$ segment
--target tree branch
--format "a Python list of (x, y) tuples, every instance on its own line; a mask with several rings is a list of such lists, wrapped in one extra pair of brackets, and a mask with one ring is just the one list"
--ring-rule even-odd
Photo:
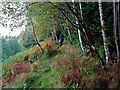
[(63, 11), (63, 9), (58, 6), (53, 4), (54, 3), (48, 2), (51, 3), (54, 7), (58, 8), (58, 9), (65, 17), (74, 27), (79, 28), (75, 23), (73, 23)]
[[(25, 9), (27, 9), (30, 6), (39, 2), (36, 2), (29, 4), (21, 8), (21, 9), (15, 11), (16, 13), (17, 11), (22, 11), (22, 12), (19, 13), (18, 15), (14, 15), (12, 18), (14, 18), (19, 16), (22, 15), (25, 12)], [(24, 10), (23, 9), (24, 9)], [(22, 10), (23, 10), (23, 11)]]

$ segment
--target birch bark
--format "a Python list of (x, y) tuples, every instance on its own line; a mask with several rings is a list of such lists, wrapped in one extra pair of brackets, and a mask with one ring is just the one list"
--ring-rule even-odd
[[(119, 49), (118, 40), (117, 31), (120, 31), (116, 29), (120, 29), (119, 28), (119, 24), (118, 24), (119, 20), (119, 13), (117, 13), (119, 10), (119, 8), (116, 8), (116, 4), (115, 0), (114, 0), (113, 5), (113, 11), (114, 21), (114, 25), (113, 29), (115, 41), (116, 47), (116, 53), (119, 60)], [(116, 27), (118, 26), (118, 28)], [(118, 11), (117, 12), (117, 10), (118, 10)], [(118, 21), (118, 22), (117, 23), (117, 21)]]
[(118, 49), (117, 54), (118, 52), (117, 56), (118, 54), (118, 61), (120, 64), (120, 1), (118, 0), (117, 0), (118, 6), (117, 8), (118, 12)]
[[(78, 29), (78, 32), (79, 40), (82, 51), (84, 51), (84, 49), (81, 36), (80, 29)], [(74, 0), (72, 0), (74, 12), (76, 12), (75, 9)], [(78, 21), (76, 16), (75, 17), (77, 26), (79, 22)]]
[(110, 53), (108, 45), (108, 42), (106, 34), (105, 23), (103, 15), (102, 3), (101, 0), (98, 0), (99, 9), (100, 17), (101, 26), (102, 30), (102, 34), (104, 46), (106, 59), (106, 65), (110, 59)]

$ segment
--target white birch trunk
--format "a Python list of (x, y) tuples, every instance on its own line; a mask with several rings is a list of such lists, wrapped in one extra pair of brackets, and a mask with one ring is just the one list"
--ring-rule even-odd
[[(79, 40), (82, 51), (84, 51), (84, 49), (81, 36), (80, 31), (80, 29), (78, 29), (78, 32)], [(73, 4), (73, 7), (75, 13), (75, 11), (74, 0), (72, 0)], [(75, 15), (76, 23), (77, 25), (78, 23), (78, 21)]]
[[(114, 37), (115, 37), (115, 44), (116, 44), (116, 53), (117, 53), (117, 57), (118, 57), (118, 59), (117, 59), (119, 61), (119, 58), (120, 56), (119, 56), (119, 45), (118, 45), (118, 37), (119, 35), (117, 37), (117, 29), (119, 29), (119, 24), (117, 23), (117, 19), (119, 23), (119, 13), (118, 13), (118, 16), (116, 11), (116, 3), (115, 3), (115, 0), (114, 0), (114, 2), (113, 2), (113, 13), (114, 15), (113, 16), (114, 16), (114, 27), (113, 27)], [(118, 11), (119, 12), (119, 8), (117, 9)], [(118, 28), (117, 28), (117, 24), (118, 24)], [(119, 31), (119, 30), (118, 31)]]
[(80, 14), (82, 21), (83, 19), (82, 11), (81, 0), (79, 0), (79, 2), (80, 12), (81, 16)]
[(98, 0), (99, 7), (100, 17), (101, 26), (102, 30), (102, 34), (104, 46), (106, 58), (106, 65), (110, 59), (110, 53), (108, 45), (108, 42), (106, 34), (105, 30), (106, 32), (105, 28), (105, 24), (103, 16), (103, 12), (101, 0)]
[(83, 52), (84, 50), (81, 37), (80, 30), (78, 29), (79, 40), (81, 47), (81, 48)]
[[(79, 0), (79, 4), (80, 12), (81, 15), (80, 15), (83, 22), (83, 18), (82, 11), (81, 2), (80, 1), (82, 0)], [(80, 34), (80, 30), (78, 30), (79, 40), (81, 44), (82, 42), (81, 35)], [(84, 50), (84, 48), (82, 43), (81, 46), (83, 52)], [(84, 29), (83, 27), (83, 31), (86, 31)]]

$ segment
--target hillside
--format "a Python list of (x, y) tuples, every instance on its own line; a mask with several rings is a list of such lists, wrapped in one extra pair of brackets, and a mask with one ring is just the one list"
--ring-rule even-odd
[(108, 71), (104, 71), (99, 65), (99, 60), (95, 57), (91, 57), (90, 54), (84, 54), (80, 51), (78, 47), (70, 45), (68, 41), (65, 41), (63, 45), (61, 47), (57, 45), (50, 39), (45, 41), (42, 45), (44, 52), (41, 51), (38, 46), (35, 46), (25, 51), (21, 52), (9, 57), (3, 64), (2, 69), (2, 73), (3, 77), (2, 82), (2, 87), (5, 88), (67, 88), (115, 88), (119, 88), (120, 84), (120, 74), (119, 72), (120, 68), (120, 64), (118, 63), (114, 63), (110, 62), (105, 66), (107, 70)]
[(2, 68), (0, 68), (0, 84), (1, 84), (0, 88), (71, 88), (92, 89), (92, 90), (97, 88), (102, 89), (117, 89), (119, 90), (120, 86), (120, 33), (120, 1), (116, 0), (109, 2), (105, 0), (97, 0), (99, 1), (91, 0), (63, 0), (51, 1), (51, 0), (44, 2), (31, 2), (25, 1), (13, 2), (9, 2), (6, 0), (0, 3), (0, 49), (0, 59)]

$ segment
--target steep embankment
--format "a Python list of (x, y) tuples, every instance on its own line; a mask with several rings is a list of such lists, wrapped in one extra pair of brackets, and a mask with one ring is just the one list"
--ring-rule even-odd
[(115, 63), (110, 62), (105, 66), (107, 71), (107, 72), (100, 68), (99, 64), (99, 60), (95, 57), (94, 58), (89, 55), (91, 54), (85, 55), (75, 46), (71, 46), (67, 40), (61, 47), (57, 47), (57, 46), (53, 41), (52, 39), (48, 39), (50, 40), (46, 40), (42, 46), (44, 50), (44, 52), (43, 52), (36, 46), (28, 50), (15, 55), (9, 58), (7, 63), (3, 65), (3, 82), (2, 87), (7, 87), (12, 88), (10, 87), (19, 88), (66, 88), (64, 87), (78, 88), (119, 88), (120, 84), (120, 74), (119, 69), (120, 71), (120, 65)]

